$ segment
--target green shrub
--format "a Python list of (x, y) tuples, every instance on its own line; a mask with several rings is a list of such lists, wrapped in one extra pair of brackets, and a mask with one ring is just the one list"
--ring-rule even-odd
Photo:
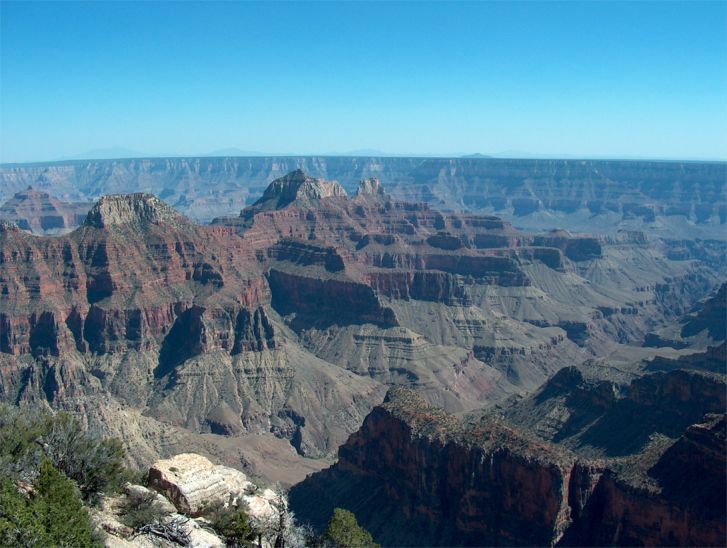
[(129, 496), (126, 502), (121, 509), (121, 516), (120, 520), (126, 525), (136, 531), (142, 528), (143, 526), (161, 522), (166, 513), (162, 510), (157, 502), (157, 494), (153, 491), (140, 496)]
[(380, 545), (374, 542), (371, 534), (358, 524), (355, 516), (352, 512), (339, 508), (335, 508), (323, 536), (324, 540), (331, 542), (338, 548), (380, 548)]
[(0, 405), (0, 476), (31, 481), (37, 476), (41, 460), (45, 458), (77, 484), (85, 501), (93, 501), (100, 492), (117, 492), (132, 475), (123, 466), (124, 450), (119, 440), (100, 440), (84, 432), (75, 420), (67, 414), (59, 413), (54, 416), (43, 410), (28, 408), (22, 410), (8, 405)]
[(43, 455), (36, 441), (50, 430), (53, 418), (47, 413), (35, 408), (26, 408), (21, 411), (19, 408), (5, 404), (0, 404), (0, 477), (19, 478), (29, 481), (35, 478)]
[(48, 432), (40, 437), (39, 441), (46, 455), (56, 467), (77, 483), (85, 500), (92, 500), (100, 493), (118, 491), (126, 481), (127, 474), (123, 465), (124, 450), (118, 439), (98, 440), (84, 432), (71, 416), (62, 413), (54, 417)]
[(94, 538), (88, 514), (82, 503), (77, 487), (48, 461), (44, 460), (40, 466), (39, 474), (34, 485), (34, 492), (29, 496), (20, 493), (14, 483), (5, 477), (0, 482), (0, 546), (33, 546), (88, 547), (97, 545)]
[(238, 548), (255, 546), (254, 541), (257, 535), (252, 526), (246, 511), (242, 508), (234, 506), (231, 499), (227, 505), (218, 503), (205, 509), (204, 516), (209, 520), (214, 531), (225, 540), (227, 546)]

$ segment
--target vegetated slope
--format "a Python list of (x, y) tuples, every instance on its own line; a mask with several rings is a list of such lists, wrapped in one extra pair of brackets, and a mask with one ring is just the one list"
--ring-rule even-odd
[(123, 192), (150, 192), (158, 195), (190, 217), (204, 220), (238, 211), (258, 197), (270, 182), (296, 169), (302, 169), (314, 176), (338, 180), (348, 192), (354, 189), (360, 179), (374, 176), (380, 179), (395, 197), (411, 201), (424, 201), (441, 208), (494, 213), (512, 220), (519, 226), (535, 229), (565, 228), (578, 231), (613, 233), (619, 229), (644, 229), (652, 234), (679, 240), (695, 238), (725, 240), (724, 224), (727, 220), (727, 164), (720, 162), (686, 162), (591, 160), (536, 160), (469, 158), (317, 157), (293, 157), (163, 158), (80, 161), (0, 166), (0, 200), (9, 199), (13, 193), (31, 186), (64, 198), (79, 201), (97, 200), (102, 195)]
[(0, 219), (15, 223), (19, 228), (38, 234), (61, 234), (67, 232), (81, 224), (92, 205), (91, 203), (67, 203), (54, 198), (46, 192), (38, 191), (29, 187), (24, 191), (18, 192), (0, 207)]
[[(58, 238), (33, 236), (5, 223), (0, 232), (0, 398), (15, 403), (46, 402), (77, 414), (90, 429), (123, 438), (138, 465), (183, 449), (216, 455), (227, 464), (252, 468), (266, 464), (246, 436), (266, 433), (271, 448), (277, 438), (288, 440), (299, 456), (331, 456), (391, 385), (406, 385), (452, 412), (471, 410), (538, 386), (557, 369), (634, 344), (705, 295), (717, 280), (711, 268), (691, 261), (672, 261), (641, 238), (600, 238), (557, 231), (539, 234), (522, 233), (497, 217), (439, 212), (422, 203), (400, 202), (385, 194), (376, 180), (364, 180), (357, 195), (350, 199), (339, 185), (294, 171), (272, 183), (261, 199), (236, 217), (220, 218), (211, 226), (198, 226), (159, 199), (147, 194), (107, 196), (95, 203), (81, 228)], [(267, 473), (312, 469), (290, 453)]]

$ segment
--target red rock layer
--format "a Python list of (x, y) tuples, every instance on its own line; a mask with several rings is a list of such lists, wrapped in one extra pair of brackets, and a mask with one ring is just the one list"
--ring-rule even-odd
[[(362, 426), (339, 451), (339, 462), (329, 469), (312, 476), (291, 490), (291, 503), (299, 518), (321, 525), (334, 505), (351, 509), (380, 542), (396, 545), (661, 545), (722, 545), (725, 533), (724, 480), (725, 455), (725, 418), (707, 425), (694, 426), (662, 456), (650, 474), (657, 483), (641, 486), (611, 470), (607, 461), (586, 461), (566, 450), (515, 431), (493, 418), (466, 428), (455, 418), (424, 403), (415, 393), (401, 389), (391, 389), (384, 404), (374, 409)], [(716, 492), (677, 484), (680, 469), (709, 478), (707, 482), (716, 484)], [(709, 500), (700, 500), (699, 492), (711, 493)]]

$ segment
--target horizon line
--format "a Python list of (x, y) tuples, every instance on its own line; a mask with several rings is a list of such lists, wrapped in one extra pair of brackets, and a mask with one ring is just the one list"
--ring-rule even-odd
[(63, 164), (75, 164), (81, 162), (96, 162), (148, 160), (183, 159), (287, 158), (374, 158), (379, 159), (388, 158), (434, 160), (469, 160), (482, 161), (493, 160), (497, 161), (503, 160), (540, 161), (552, 160), (557, 161), (613, 161), (636, 162), (666, 162), (677, 163), (681, 162), (702, 163), (727, 163), (727, 158), (652, 157), (586, 156), (552, 155), (529, 155), (525, 156), (509, 155), (466, 154), (462, 155), (432, 154), (357, 154), (353, 153), (347, 154), (330, 153), (316, 154), (255, 154), (215, 155), (204, 154), (192, 155), (161, 155), (115, 156), (96, 158), (74, 158), (51, 160), (41, 160), (0, 162), (0, 167), (16, 167), (38, 165)]

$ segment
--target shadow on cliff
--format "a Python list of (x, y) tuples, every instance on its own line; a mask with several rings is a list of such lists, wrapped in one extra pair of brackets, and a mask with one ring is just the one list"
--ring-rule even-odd
[[(158, 380), (172, 373), (176, 367), (188, 359), (202, 353), (205, 345), (205, 329), (202, 317), (205, 309), (196, 305), (179, 314), (169, 332), (164, 339), (159, 354), (158, 364), (154, 371), (154, 378)], [(173, 385), (175, 381), (171, 377), (168, 384)]]

